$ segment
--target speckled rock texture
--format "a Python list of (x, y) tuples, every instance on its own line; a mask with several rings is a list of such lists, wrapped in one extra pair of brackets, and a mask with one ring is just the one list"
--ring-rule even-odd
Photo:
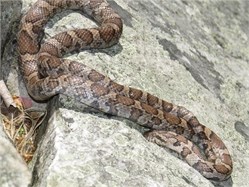
[[(203, 177), (195, 170), (169, 152), (145, 140), (141, 134), (144, 130), (137, 125), (126, 120), (91, 111), (70, 99), (62, 96), (53, 99), (47, 107), (51, 116), (43, 127), (44, 135), (41, 139), (36, 155), (30, 168), (33, 172), (33, 179), (32, 186), (40, 187), (47, 186), (51, 187), (68, 186), (137, 186), (168, 186), (172, 187), (187, 186), (220, 186), (247, 187), (249, 183), (246, 179), (249, 174), (249, 110), (248, 106), (249, 100), (249, 1), (243, 0), (227, 1), (223, 0), (217, 1), (208, 0), (204, 1), (168, 0), (117, 0), (109, 2), (122, 17), (124, 22), (124, 30), (119, 44), (108, 49), (84, 51), (66, 57), (83, 63), (110, 77), (117, 82), (139, 88), (178, 105), (184, 106), (193, 112), (201, 122), (218, 134), (228, 147), (233, 158), (234, 168), (231, 179), (223, 183), (212, 183)], [(57, 15), (47, 24), (45, 38), (65, 30), (76, 28), (96, 26), (93, 22), (72, 11), (67, 11)], [(23, 0), (23, 12), (36, 0)]]
[[(7, 48), (10, 52), (10, 50), (7, 46), (14, 45), (12, 44), (11, 43), (14, 35), (16, 31), (15, 24), (18, 20), (21, 14), (21, 0), (4, 0), (0, 2), (1, 14), (1, 26), (0, 31), (1, 35), (1, 39), (0, 43), (1, 47), (1, 60), (0, 65), (1, 69), (0, 74), (0, 79), (6, 78), (8, 74), (9, 73), (4, 70), (8, 69), (9, 70), (11, 65), (10, 64), (12, 63), (6, 63), (2, 62), (3, 60), (4, 53)], [(2, 64), (4, 64), (4, 69), (2, 65)], [(13, 56), (13, 52), (12, 55), (10, 56)]]
[[(6, 135), (3, 129), (2, 119), (0, 115), (0, 187), (27, 187), (31, 182), (31, 172), (28, 168), (26, 164), (18, 153), (14, 146)], [(10, 43), (12, 37), (13, 39), (13, 32), (15, 32), (14, 25), (18, 18), (21, 14), (21, 2), (17, 0), (15, 1), (1, 1), (1, 25), (0, 29), (1, 37), (1, 50), (0, 73), (0, 80), (4, 78), (5, 80), (9, 77), (6, 76), (11, 68), (11, 65), (6, 62), (2, 62), (8, 58), (2, 56), (3, 54), (7, 54), (5, 50), (7, 50), (7, 47)], [(9, 57), (13, 59), (13, 55), (9, 55), (12, 57)], [(11, 54), (9, 49), (8, 54)], [(11, 50), (14, 50), (13, 46)], [(2, 102), (1, 97), (0, 102)], [(4, 70), (9, 70), (7, 71)]]
[(13, 23), (13, 21), (14, 23), (21, 14), (21, 0), (16, 0), (8, 1), (5, 0), (1, 1), (1, 38), (1, 48), (2, 50), (5, 46), (6, 39), (10, 38), (8, 36), (11, 32)]
[(27, 187), (31, 182), (31, 173), (19, 154), (13, 145), (5, 134), (2, 124), (1, 119), (0, 117), (0, 163), (1, 161), (0, 168), (0, 186), (3, 187)]

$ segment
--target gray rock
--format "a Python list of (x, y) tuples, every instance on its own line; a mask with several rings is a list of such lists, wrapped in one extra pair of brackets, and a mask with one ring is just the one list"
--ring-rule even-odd
[[(2, 63), (3, 60), (4, 62), (2, 55), (4, 56), (3, 54), (7, 49), (9, 50), (11, 50), (5, 46), (10, 45), (14, 46), (11, 44), (13, 41), (13, 37), (15, 33), (17, 28), (16, 27), (18, 20), (21, 14), (21, 0), (13, 0), (11, 1), (1, 1), (0, 8), (1, 6), (1, 27), (0, 31), (1, 35), (1, 39), (0, 43), (1, 47), (1, 60), (0, 65), (4, 64), (3, 65), (5, 66), (1, 66), (1, 68), (4, 67), (0, 72), (0, 78), (1, 80), (4, 76), (5, 79), (7, 74), (8, 76), (9, 71), (1, 71), (4, 70), (9, 70), (11, 65), (11, 63)], [(13, 52), (12, 55), (10, 56), (13, 56)]]
[[(80, 113), (65, 109), (60, 109), (53, 113), (50, 119), (46, 133), (39, 148), (39, 152), (37, 157), (35, 171), (37, 179), (32, 186), (142, 186), (166, 186), (174, 181), (178, 181), (174, 185), (187, 186), (197, 185), (201, 183), (206, 186), (211, 186), (208, 181), (201, 181), (202, 177), (194, 169), (187, 167), (180, 171), (178, 166), (182, 164), (181, 160), (176, 159), (162, 149), (157, 146), (147, 142), (138, 131), (127, 126), (124, 121), (113, 119), (109, 119), (102, 116), (92, 115)], [(192, 177), (188, 177), (188, 173), (192, 173)], [(186, 177), (182, 179), (182, 175)]]
[(26, 164), (18, 153), (14, 146), (7, 137), (3, 129), (1, 118), (0, 119), (0, 158), (1, 162), (0, 167), (0, 181), (1, 187), (26, 187), (30, 184), (31, 180), (31, 173), (28, 169), (27, 165)]
[[(14, 1), (1, 1), (1, 43), (4, 44), (6, 40), (7, 39), (8, 39), (7, 35), (8, 35), (12, 32), (12, 28), (13, 24), (18, 18), (20, 16), (21, 10), (21, 2), (20, 0), (16, 0)], [(2, 44), (1, 49), (5, 46), (3, 45)]]
[[(18, 153), (14, 146), (6, 135), (3, 129), (1, 114), (0, 117), (0, 174), (0, 187), (26, 187), (30, 184), (31, 180), (31, 173), (28, 169), (26, 164)], [(6, 45), (11, 46), (11, 37), (13, 40), (13, 35), (15, 31), (15, 24), (19, 17), (21, 12), (21, 1), (15, 0), (17, 1), (1, 1), (1, 60), (0, 67), (1, 65), (0, 75), (0, 79), (4, 78), (4, 79), (8, 78), (5, 75), (9, 73), (11, 65), (10, 63), (8, 64), (5, 57), (2, 57), (2, 54), (6, 54), (5, 51), (7, 49)], [(13, 46), (9, 52), (14, 50)], [(11, 55), (13, 59), (13, 56)]]
[[(51, 116), (44, 135), (40, 142), (32, 167), (33, 173), (33, 186), (167, 186), (222, 186), (245, 187), (249, 185), (245, 179), (249, 174), (249, 147), (248, 140), (239, 128), (235, 128), (235, 122), (239, 121), (244, 124), (244, 129), (249, 123), (248, 109), (249, 97), (249, 31), (248, 27), (249, 5), (248, 1), (193, 1), (125, 0), (109, 1), (115, 9), (121, 14), (125, 24), (123, 34), (119, 44), (109, 49), (85, 51), (71, 55), (70, 58), (86, 64), (108, 76), (120, 83), (145, 90), (161, 98), (171, 101), (176, 104), (184, 106), (193, 112), (201, 122), (218, 134), (225, 143), (232, 154), (234, 165), (232, 180), (219, 184), (213, 184), (188, 165), (160, 147), (146, 141), (141, 134), (143, 130), (136, 125), (126, 120), (97, 113), (90, 113), (76, 112), (81, 110), (81, 105), (65, 97), (60, 96), (58, 102), (54, 99), (49, 106)], [(82, 18), (80, 14), (64, 12), (56, 16), (46, 25), (46, 38), (62, 31), (79, 27), (90, 27), (96, 24), (86, 19)], [(26, 10), (30, 0), (22, 1)]]

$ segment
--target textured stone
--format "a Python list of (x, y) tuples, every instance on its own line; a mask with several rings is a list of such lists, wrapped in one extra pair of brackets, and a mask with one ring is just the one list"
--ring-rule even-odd
[(13, 145), (7, 137), (3, 129), (1, 118), (0, 119), (0, 162), (1, 160), (0, 169), (0, 181), (1, 187), (26, 187), (30, 184), (31, 180), (31, 173), (28, 169), (27, 165), (26, 164), (18, 153), (14, 146)]
[[(35, 172), (38, 180), (31, 186), (126, 186), (145, 186), (149, 185), (160, 186), (164, 186), (172, 181), (177, 181), (176, 185), (185, 186), (191, 186), (200, 184), (199, 178), (203, 178), (193, 169), (188, 167), (179, 171), (179, 165), (181, 165), (181, 160), (166, 156), (171, 154), (166, 152), (158, 146), (148, 143), (138, 131), (124, 124), (125, 122), (113, 119), (109, 119), (103, 116), (84, 114), (86, 113), (79, 113), (65, 109), (59, 109), (54, 113), (50, 119), (46, 133), (43, 138), (38, 157), (35, 161), (36, 165)], [(181, 178), (181, 175), (187, 175), (192, 172), (192, 177)], [(206, 186), (211, 186), (208, 181), (203, 181), (202, 184)], [(191, 184), (186, 184), (187, 180)]]
[[(16, 22), (18, 22), (18, 20), (21, 14), (21, 0), (9, 0), (7, 1), (2, 1), (0, 2), (1, 14), (1, 27), (0, 31), (1, 35), (1, 44), (0, 42), (1, 48), (1, 58), (0, 65), (1, 69), (0, 74), (0, 79), (5, 78), (6, 78), (6, 75), (8, 75), (10, 67), (11, 66), (10, 63), (2, 63), (3, 60), (4, 62), (4, 58), (2, 56), (6, 49), (7, 50), (11, 50), (7, 47), (5, 46), (10, 45), (14, 46), (13, 45), (13, 35), (15, 34), (16, 30), (15, 25), (16, 27)], [(12, 46), (12, 50), (14, 49)], [(10, 56), (13, 56), (13, 52), (12, 55)], [(3, 64), (4, 66), (1, 65)], [(3, 70), (2, 68), (3, 66)]]
[[(248, 28), (249, 4), (247, 0), (221, 1), (188, 1), (152, 0), (148, 1), (140, 0), (116, 0), (110, 2), (121, 15), (124, 21), (124, 31), (119, 44), (109, 49), (85, 51), (70, 56), (71, 59), (79, 61), (107, 75), (117, 82), (139, 88), (176, 104), (184, 106), (193, 112), (201, 122), (218, 134), (231, 152), (234, 164), (232, 180), (215, 186), (246, 187), (248, 183), (245, 179), (249, 174), (249, 145), (246, 131), (249, 124), (248, 110), (249, 96), (249, 32)], [(211, 182), (207, 180), (196, 171), (170, 153), (157, 146), (146, 141), (141, 134), (143, 130), (127, 120), (96, 113), (79, 113), (72, 110), (81, 111), (80, 104), (61, 96), (58, 110), (58, 104), (50, 104), (51, 116), (44, 136), (40, 142), (38, 151), (33, 163), (34, 169), (33, 186), (155, 186), (214, 186)], [(80, 16), (81, 14), (64, 12), (56, 16), (46, 25), (46, 37), (62, 31), (79, 27), (91, 27), (96, 24)], [(24, 10), (31, 1), (24, 0)]]
[[(0, 114), (0, 187), (26, 187), (30, 184), (31, 180), (31, 173), (28, 168), (26, 164), (18, 153), (14, 146), (6, 135), (3, 129), (2, 119)], [(15, 23), (20, 15), (21, 7), (21, 1), (18, 0), (14, 1), (1, 1), (1, 26), (0, 30), (1, 36), (1, 50), (0, 73), (0, 80), (4, 78), (5, 81), (7, 79), (6, 75), (10, 72), (11, 63), (8, 64), (6, 59), (13, 59), (13, 51), (14, 49), (12, 44), (12, 49), (8, 52), (10, 53), (9, 58), (3, 56), (8, 53), (6, 51), (11, 48), (6, 46), (11, 46), (11, 42), (13, 38), (13, 34), (16, 30), (14, 28)], [(2, 102), (1, 99), (0, 97), (0, 102)]]

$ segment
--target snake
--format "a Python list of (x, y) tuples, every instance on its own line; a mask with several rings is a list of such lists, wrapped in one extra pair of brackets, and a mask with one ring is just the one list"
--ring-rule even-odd
[[(17, 35), (17, 45), (20, 69), (26, 88), (29, 94), (34, 100), (41, 101), (46, 101), (58, 94), (65, 95), (74, 99), (79, 102), (94, 108), (102, 112), (130, 120), (149, 130), (143, 134), (147, 140), (154, 143), (167, 150), (175, 152), (178, 156), (206, 178), (213, 181), (223, 181), (231, 177), (233, 166), (231, 155), (222, 140), (211, 130), (199, 122), (196, 116), (190, 111), (183, 106), (179, 106), (157, 97), (147, 92), (117, 83), (106, 76), (87, 66), (82, 63), (64, 58), (65, 54), (81, 50), (98, 49), (108, 48), (118, 43), (122, 33), (123, 27), (123, 22), (120, 16), (111, 7), (106, 0), (38, 0), (31, 7), (21, 18), (20, 25)], [(93, 28), (74, 29), (59, 33), (43, 41), (44, 32), (44, 28), (47, 22), (56, 14), (66, 9), (80, 12), (96, 22), (97, 26)]]

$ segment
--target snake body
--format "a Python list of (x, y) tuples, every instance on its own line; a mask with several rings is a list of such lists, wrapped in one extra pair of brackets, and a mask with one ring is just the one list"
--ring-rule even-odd
[[(118, 42), (122, 32), (123, 23), (120, 17), (109, 5), (105, 0), (38, 0), (22, 18), (18, 35), (18, 48), (20, 60), (20, 68), (29, 94), (36, 100), (46, 100), (57, 94), (63, 94), (72, 97), (76, 100), (106, 113), (126, 118), (150, 129), (150, 131), (144, 134), (147, 140), (174, 151), (191, 166), (197, 170), (205, 177), (212, 180), (220, 181), (228, 179), (232, 171), (232, 162), (231, 157), (226, 147), (220, 138), (212, 131), (200, 123), (194, 115), (184, 107), (175, 105), (152, 95), (150, 93), (118, 84), (100, 73), (78, 62), (67, 60), (62, 58), (63, 54), (76, 50), (103, 48), (110, 47)], [(88, 29), (77, 29), (64, 32), (58, 34), (49, 39), (44, 43), (40, 45), (40, 38), (43, 32), (45, 24), (55, 14), (64, 9), (76, 9), (80, 10), (98, 23), (99, 27)]]

